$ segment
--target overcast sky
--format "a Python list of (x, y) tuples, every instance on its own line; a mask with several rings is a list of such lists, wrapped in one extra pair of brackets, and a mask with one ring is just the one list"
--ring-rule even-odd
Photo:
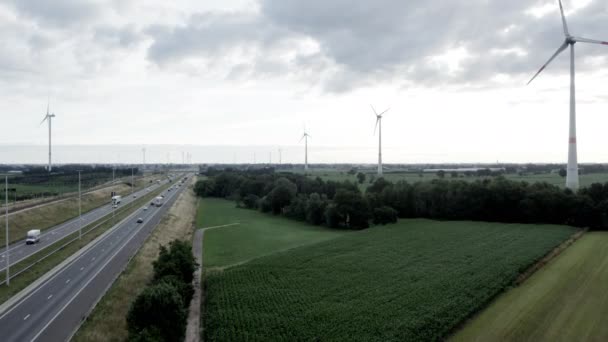
[[(295, 152), (305, 123), (311, 135), (311, 162), (375, 162), (377, 141), (370, 104), (381, 110), (392, 107), (384, 119), (383, 138), (385, 162), (566, 162), (568, 135), (568, 53), (561, 55), (528, 87), (525, 83), (564, 41), (557, 1), (512, 0), (420, 1), (386, 0), (224, 0), (220, 1), (152, 0), (1, 0), (0, 5), (0, 95), (3, 129), (0, 135), (0, 162), (46, 161), (47, 125), (39, 125), (46, 111), (47, 96), (54, 114), (53, 139), (57, 145), (131, 145), (131, 151), (140, 151), (140, 146), (164, 144), (220, 146), (248, 146), (227, 156), (224, 150), (193, 153), (193, 161), (232, 161), (236, 152), (246, 162), (258, 145), (261, 156), (280, 146), (293, 150), (284, 161), (298, 162), (303, 153)], [(608, 46), (576, 44), (579, 161), (608, 163)], [(564, 0), (571, 34), (608, 41), (608, 1)], [(76, 154), (58, 148), (56, 158), (62, 162), (91, 161)], [(36, 152), (21, 153), (8, 145), (42, 145)], [(149, 151), (148, 161), (166, 161), (166, 152)], [(100, 162), (114, 161), (115, 151), (105, 153)], [(141, 159), (139, 152), (123, 153), (123, 163), (130, 157)]]

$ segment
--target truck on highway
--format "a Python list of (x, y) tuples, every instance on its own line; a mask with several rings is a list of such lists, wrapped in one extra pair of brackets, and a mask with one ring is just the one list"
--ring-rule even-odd
[(162, 206), (163, 202), (163, 197), (157, 196), (159, 197), (156, 197), (154, 201), (154, 205), (158, 207)]
[(36, 229), (34, 230), (29, 230), (27, 233), (26, 244), (34, 244), (40, 241), (40, 237), (41, 233), (40, 230)]
[(115, 206), (121, 203), (122, 197), (119, 195), (117, 195), (112, 197), (112, 205)]

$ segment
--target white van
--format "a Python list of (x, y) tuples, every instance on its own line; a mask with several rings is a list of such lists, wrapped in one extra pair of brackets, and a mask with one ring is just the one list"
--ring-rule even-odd
[(34, 244), (40, 241), (40, 237), (41, 233), (40, 230), (36, 230), (31, 230), (27, 232), (26, 244)]

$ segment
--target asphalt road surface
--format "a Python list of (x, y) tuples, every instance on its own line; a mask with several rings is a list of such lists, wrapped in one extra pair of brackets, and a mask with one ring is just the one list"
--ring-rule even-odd
[[(0, 340), (8, 342), (37, 341), (64, 341), (70, 339), (77, 328), (118, 276), (171, 206), (186, 186), (176, 187), (171, 191), (165, 191), (165, 203), (160, 207), (149, 206), (148, 210), (139, 209), (139, 213), (125, 221), (86, 251), (37, 287), (0, 315)], [(144, 223), (137, 223), (138, 218), (142, 218)]]
[[(36, 244), (26, 245), (25, 238), (10, 245), (9, 252), (9, 260), (11, 265), (16, 263), (43, 249), (48, 247), (72, 233), (78, 231), (79, 228), (78, 217), (75, 218), (41, 232), (40, 241)], [(82, 226), (84, 227), (89, 224), (98, 220), (103, 217), (112, 213), (112, 208), (111, 204), (107, 204), (90, 211), (82, 215)], [(134, 193), (138, 198), (134, 198), (130, 194), (123, 197), (119, 208), (127, 205), (147, 193), (156, 189), (162, 185), (167, 183), (166, 179), (160, 184), (156, 183), (139, 191)], [(0, 272), (6, 268), (6, 248), (0, 248)], [(34, 226), (32, 229), (36, 229)]]

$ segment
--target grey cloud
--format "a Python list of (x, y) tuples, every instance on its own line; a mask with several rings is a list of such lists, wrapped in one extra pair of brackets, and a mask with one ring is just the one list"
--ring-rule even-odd
[(44, 24), (48, 24), (60, 27), (68, 27), (92, 18), (96, 17), (102, 8), (97, 2), (86, 0), (54, 0), (50, 1), (46, 0), (8, 0), (17, 9), (20, 14), (34, 19)]
[[(265, 53), (249, 53), (251, 69), (264, 64), (263, 75), (272, 71), (264, 61), (275, 51), (282, 49), (295, 51), (295, 58), (275, 64), (277, 76), (287, 71), (293, 74), (307, 75), (312, 82), (320, 82), (329, 91), (343, 91), (376, 82), (395, 80), (432, 86), (447, 84), (484, 84), (498, 74), (505, 74), (520, 82), (532, 75), (549, 57), (563, 40), (561, 22), (554, 1), (536, 0), (489, 1), (485, 0), (456, 1), (430, 0), (426, 1), (378, 0), (374, 1), (328, 0), (260, 0), (258, 13), (219, 13), (194, 15), (183, 26), (158, 28), (149, 32), (153, 42), (148, 53), (150, 59), (159, 63), (174, 61), (194, 56), (213, 58), (234, 51), (256, 49)], [(608, 9), (605, 3), (597, 0), (568, 17), (572, 34), (608, 40), (600, 35), (608, 30)], [(465, 48), (471, 57), (462, 61), (459, 72), (450, 73), (430, 63), (430, 57), (441, 55), (454, 48)], [(320, 51), (311, 54), (299, 51), (288, 43), (304, 38), (311, 39), (319, 45)], [(539, 19), (525, 13), (529, 8), (546, 4), (555, 5), (556, 10)], [(577, 48), (588, 57), (607, 55), (608, 51), (599, 47), (581, 47)], [(551, 68), (553, 73), (567, 73), (567, 57), (556, 59)], [(520, 49), (524, 55), (493, 52), (493, 50)], [(580, 58), (577, 69), (589, 69)]]
[(186, 25), (177, 27), (155, 26), (148, 29), (148, 34), (153, 37), (154, 41), (148, 52), (149, 58), (157, 62), (162, 63), (195, 55), (212, 56), (220, 55), (228, 50), (238, 49), (246, 50), (256, 46), (267, 48), (278, 46), (286, 39), (290, 39), (289, 34), (277, 27), (270, 25), (260, 17), (245, 13), (220, 14), (216, 13), (204, 13), (191, 16)]
[(120, 27), (105, 26), (96, 28), (94, 34), (94, 39), (109, 46), (114, 46), (126, 48), (134, 45), (139, 43), (144, 37), (131, 25), (128, 26)]

